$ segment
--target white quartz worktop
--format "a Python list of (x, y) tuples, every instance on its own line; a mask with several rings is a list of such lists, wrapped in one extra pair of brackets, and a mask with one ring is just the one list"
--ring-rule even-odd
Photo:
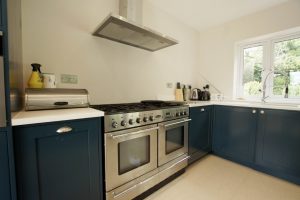
[(188, 102), (186, 103), (190, 106), (188, 107), (195, 107), (213, 105), (218, 105), (231, 106), (244, 107), (257, 108), (274, 109), (289, 110), (300, 111), (300, 104), (296, 104), (280, 103), (264, 103), (258, 102), (240, 101), (236, 101), (232, 100), (234, 101), (194, 101)]
[(32, 111), (23, 111), (16, 113), (13, 114), (12, 119), (12, 125), (15, 126), (43, 123), (60, 121), (71, 120), (89, 118), (100, 117), (104, 116), (104, 112), (90, 108), (75, 108), (71, 109), (64, 109), (54, 110)]

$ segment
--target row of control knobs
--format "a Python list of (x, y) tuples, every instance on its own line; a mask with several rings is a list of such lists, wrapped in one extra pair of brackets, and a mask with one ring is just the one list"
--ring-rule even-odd
[(187, 112), (185, 111), (181, 112), (177, 112), (176, 114), (177, 118), (178, 116), (182, 116), (187, 115)]
[[(144, 117), (143, 119), (143, 123), (144, 121), (145, 123), (149, 121), (153, 122), (154, 121), (154, 117), (152, 116), (148, 117)], [(177, 117), (186, 115), (189, 114), (185, 111), (181, 112), (177, 112), (176, 114), (173, 115)], [(112, 124), (113, 129), (114, 128), (117, 128), (119, 126), (117, 122), (115, 120)], [(121, 120), (121, 126), (125, 127), (126, 125), (127, 127), (127, 123), (124, 119), (122, 122)], [(134, 124), (134, 120), (133, 119), (129, 119), (128, 123), (130, 124), (128, 125), (132, 125)], [(140, 124), (142, 120), (140, 119), (142, 118), (137, 118), (135, 122), (139, 124)]]
[[(154, 121), (154, 117), (152, 116), (151, 115), (148, 119), (148, 117), (144, 117), (143, 119), (143, 123), (144, 121), (145, 123), (149, 121), (150, 119), (150, 121)], [(114, 121), (112, 124), (112, 126), (113, 128), (117, 128), (118, 127), (118, 123)], [(121, 120), (121, 126), (127, 126), (127, 123), (124, 119), (122, 122)], [(134, 124), (134, 120), (132, 119), (131, 118), (128, 122), (131, 126), (132, 125)], [(139, 123), (137, 124), (141, 123), (141, 118), (137, 118), (136, 121), (136, 123)]]

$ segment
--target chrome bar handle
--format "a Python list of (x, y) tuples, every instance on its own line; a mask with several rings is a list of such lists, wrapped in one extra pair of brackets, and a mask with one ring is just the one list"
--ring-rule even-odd
[(134, 189), (140, 185), (141, 185), (148, 182), (154, 178), (154, 176), (151, 177), (145, 180), (140, 182), (129, 188), (118, 194), (113, 196), (114, 200), (115, 199), (130, 191)]
[(160, 173), (170, 169), (174, 167), (178, 164), (184, 161), (189, 159), (191, 156), (186, 156), (186, 157), (180, 160), (173, 164), (169, 167), (161, 171)]
[(142, 133), (151, 131), (156, 130), (160, 129), (158, 128), (160, 127), (153, 127), (155, 128), (151, 128), (147, 129), (134, 132), (128, 133), (117, 135), (110, 134), (110, 137), (114, 139), (121, 138), (121, 137), (130, 136)]
[[(154, 178), (156, 176), (154, 175), (147, 179), (138, 183), (131, 187), (116, 195), (114, 195), (114, 193), (113, 192), (114, 197), (113, 195), (113, 198), (116, 199), (126, 193), (134, 189), (140, 185), (141, 185), (148, 182)], [(171, 166), (159, 172), (160, 173), (168, 170), (174, 167), (178, 164), (190, 158), (190, 156), (188, 156), (184, 158), (171, 165)]]
[(193, 119), (188, 119), (184, 120), (181, 121), (177, 122), (176, 122), (169, 124), (163, 125), (164, 127), (168, 127), (174, 125), (183, 123), (191, 121)]
[(68, 126), (66, 126), (59, 128), (56, 132), (59, 134), (65, 134), (71, 132), (73, 129), (72, 128)]

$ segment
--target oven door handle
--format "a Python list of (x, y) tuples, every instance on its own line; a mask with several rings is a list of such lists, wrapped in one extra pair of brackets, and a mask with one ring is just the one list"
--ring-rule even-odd
[(134, 132), (128, 133), (117, 135), (110, 134), (110, 137), (113, 139), (117, 139), (122, 137), (135, 135), (140, 134), (145, 132), (154, 131), (152, 130), (157, 130), (160, 128), (158, 127), (153, 127), (155, 128), (151, 128), (147, 129)]
[(163, 125), (161, 126), (168, 127), (174, 125), (184, 123), (189, 122), (193, 119), (187, 119), (185, 120), (184, 120), (177, 122), (172, 123)]

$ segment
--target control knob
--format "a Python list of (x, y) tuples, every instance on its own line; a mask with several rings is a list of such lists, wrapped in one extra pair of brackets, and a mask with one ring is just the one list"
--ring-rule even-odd
[(129, 122), (130, 125), (133, 125), (133, 119), (130, 119)]
[(150, 121), (154, 121), (154, 117), (152, 116), (150, 116), (149, 119)]
[(144, 122), (148, 122), (148, 118), (146, 117), (144, 117), (143, 120)]
[(181, 115), (180, 112), (177, 112), (176, 115), (177, 117)]
[(118, 127), (118, 123), (114, 121), (112, 124), (113, 129), (114, 128), (117, 128)]
[(127, 122), (123, 120), (122, 122), (121, 120), (121, 126), (126, 126), (127, 124)]
[(140, 117), (139, 119), (138, 117), (136, 120), (137, 123), (140, 123), (141, 121)]

